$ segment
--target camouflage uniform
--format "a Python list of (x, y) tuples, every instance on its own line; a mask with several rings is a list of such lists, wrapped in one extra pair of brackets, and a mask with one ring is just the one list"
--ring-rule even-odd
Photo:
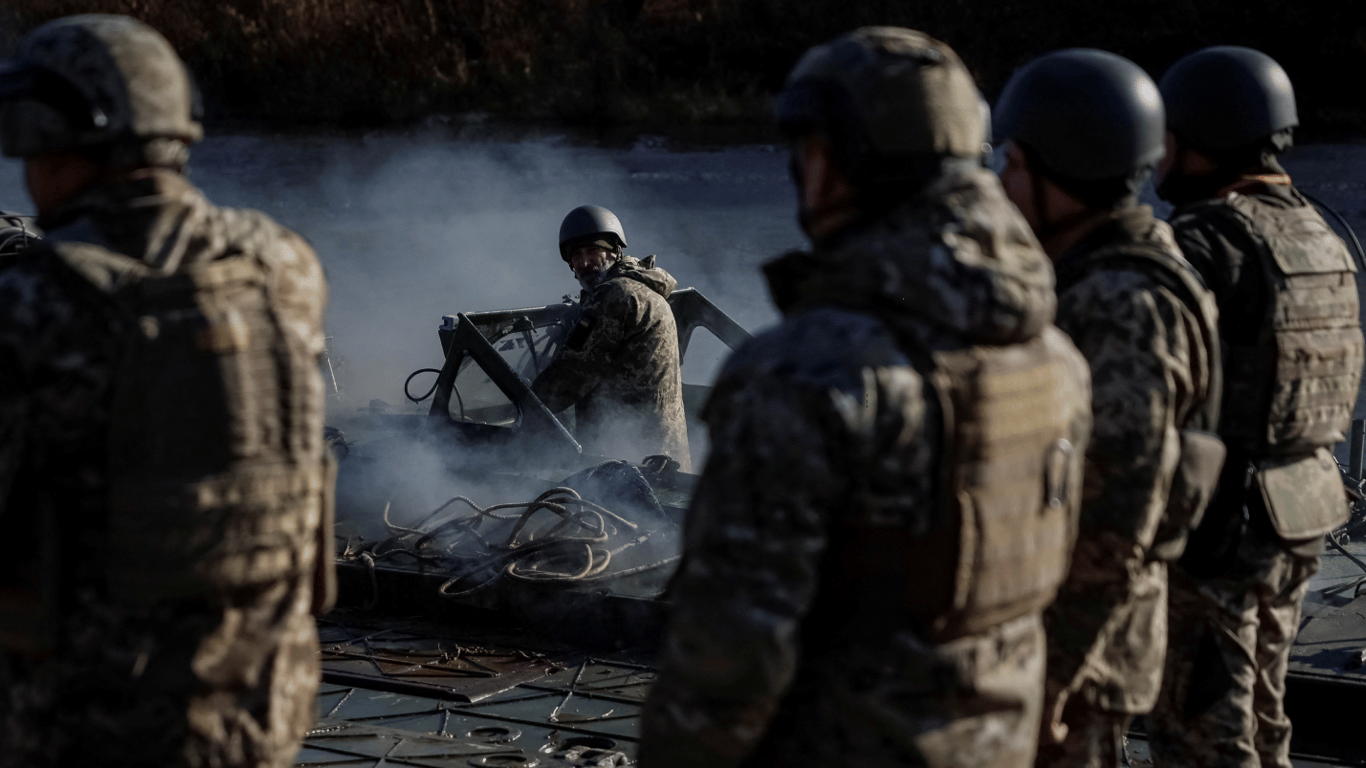
[(1216, 344), (1213, 299), (1192, 280), (1196, 295), (1143, 253), (1154, 250), (1169, 257), (1176, 268), (1186, 268), (1166, 223), (1155, 220), (1148, 206), (1131, 205), (1098, 213), (1096, 229), (1058, 259), (1059, 304), (1057, 325), (1070, 336), (1091, 366), (1094, 425), (1086, 458), (1079, 536), (1068, 578), (1044, 616), (1048, 637), (1047, 712), (1037, 764), (1055, 766), (1113, 766), (1121, 759), (1124, 733), (1132, 716), (1150, 711), (1159, 690), (1166, 642), (1167, 565), (1151, 554), (1182, 452), (1181, 431), (1197, 421), (1216, 382), (1217, 363), (1207, 346)]
[[(0, 681), (0, 750), (6, 764), (33, 766), (287, 766), (313, 719), (319, 672), (312, 607), (324, 489), (321, 380), (317, 369), (325, 288), (319, 263), (305, 242), (258, 213), (214, 208), (175, 170), (143, 170), (114, 185), (90, 189), (41, 219), (48, 236), (0, 274), (0, 516), (23, 545), (8, 556), (0, 573)], [(174, 314), (129, 316), (122, 291), (164, 294), (225, 272), (244, 290), (242, 301), (183, 316), (227, 318), (225, 323), (176, 329)], [(160, 339), (169, 358), (223, 373), (223, 393), (189, 386), (174, 363), (164, 372), (133, 369), (130, 362)], [(129, 468), (150, 464), (151, 477), (140, 478)]]
[(667, 454), (681, 463), (682, 471), (692, 471), (682, 396), (681, 369), (676, 324), (666, 299), (678, 283), (664, 270), (654, 266), (654, 256), (641, 260), (623, 255), (608, 271), (604, 281), (583, 294), (580, 313), (559, 352), (535, 380), (531, 389), (553, 413), (575, 406), (575, 435), (588, 453), (637, 461), (651, 454)]
[[(1270, 458), (1315, 460), (1314, 444), (1277, 449), (1266, 436), (1279, 436), (1282, 422), (1268, 419), (1268, 372), (1281, 373), (1275, 366), (1256, 362), (1271, 315), (1272, 288), (1261, 262), (1265, 249), (1285, 247), (1307, 257), (1335, 259), (1341, 266), (1336, 273), (1308, 276), (1317, 280), (1332, 275), (1337, 288), (1304, 292), (1298, 299), (1319, 305), (1314, 312), (1289, 317), (1341, 318), (1340, 327), (1321, 332), (1319, 321), (1298, 326), (1339, 339), (1341, 350), (1318, 343), (1312, 347), (1317, 370), (1303, 374), (1341, 380), (1327, 387), (1324, 378), (1281, 390), (1317, 398), (1303, 407), (1317, 418), (1287, 420), (1289, 427), (1317, 429), (1325, 446), (1349, 419), (1359, 377), (1362, 344), (1349, 256), (1308, 202), (1287, 184), (1268, 184), (1250, 177), (1237, 185), (1244, 199), (1232, 192), (1177, 208), (1171, 220), (1180, 247), (1214, 291), (1221, 311), (1220, 330), (1225, 352), (1224, 416), (1219, 429), (1230, 449), (1219, 492), (1179, 566), (1172, 569), (1168, 658), (1163, 689), (1148, 726), (1156, 766), (1289, 766), (1290, 725), (1282, 705), (1286, 667), (1299, 622), (1301, 603), (1323, 546), (1322, 535), (1288, 542), (1276, 532), (1252, 467)], [(1298, 504), (1326, 506), (1317, 512), (1330, 519), (1342, 501), (1335, 463), (1319, 447), (1317, 461), (1324, 464), (1326, 499), (1311, 499), (1313, 488), (1298, 488)], [(1272, 232), (1285, 231), (1276, 212), (1299, 212), (1303, 218), (1290, 245), (1268, 240), (1260, 222), (1271, 222)], [(1251, 218), (1239, 218), (1222, 209), (1236, 203), (1254, 212)], [(1261, 178), (1284, 173), (1272, 160)]]
[[(1064, 372), (1039, 420), (1053, 419), (1082, 447), (1089, 427), (1085, 362), (1049, 322), (1053, 311), (1051, 270), (1027, 228), (988, 172), (970, 166), (937, 179), (923, 194), (809, 254), (790, 254), (767, 268), (774, 296), (787, 315), (782, 324), (741, 347), (725, 365), (705, 412), (712, 448), (688, 517), (684, 565), (674, 583), (674, 613), (661, 653), (659, 677), (642, 714), (641, 766), (834, 765), (1025, 766), (1032, 763), (1042, 700), (1044, 640), (1037, 607), (965, 633), (946, 633), (901, 606), (954, 583), (953, 576), (906, 575), (942, 554), (941, 534), (955, 553), (963, 523), (941, 524), (945, 500), (938, 495), (946, 470), (945, 412), (935, 392), (943, 381), (917, 363), (906, 347), (939, 350), (968, 344), (1048, 347)], [(1069, 508), (1053, 568), (1060, 579), (1076, 512)], [(1004, 494), (1022, 508), (1033, 509), (1029, 490)], [(995, 553), (1011, 558), (1018, 539)]]

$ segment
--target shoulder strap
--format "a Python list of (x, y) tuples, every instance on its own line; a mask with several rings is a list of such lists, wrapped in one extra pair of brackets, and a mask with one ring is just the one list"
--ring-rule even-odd
[(101, 293), (111, 296), (149, 274), (150, 270), (143, 262), (93, 244), (76, 242), (57, 242), (49, 244), (57, 258), (67, 268)]

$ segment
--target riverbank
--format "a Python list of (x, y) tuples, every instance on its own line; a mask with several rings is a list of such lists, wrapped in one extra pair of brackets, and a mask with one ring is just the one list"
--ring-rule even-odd
[(1116, 50), (1158, 75), (1178, 56), (1205, 45), (1235, 43), (1263, 49), (1284, 64), (1297, 87), (1303, 139), (1336, 139), (1366, 133), (1366, 105), (1358, 96), (1359, 84), (1342, 74), (1366, 71), (1366, 5), (1326, 0), (1114, 0), (1103, 5), (1081, 0), (960, 0), (948, 3), (925, 0), (813, 0), (800, 4), (776, 0), (182, 0), (29, 0), (0, 10), (0, 52), (37, 22), (76, 12), (118, 12), (135, 16), (162, 30), (187, 60), (203, 87), (210, 126), (255, 126), (275, 130), (328, 126), (348, 129), (410, 126), (441, 119), (483, 119), (582, 130), (610, 139), (640, 133), (672, 136), (689, 143), (747, 143), (769, 139), (768, 117), (773, 95), (796, 59), (805, 48), (858, 25), (888, 22), (923, 29), (952, 44), (969, 64), (989, 98), (994, 98), (1014, 68), (1043, 51), (1076, 45)]

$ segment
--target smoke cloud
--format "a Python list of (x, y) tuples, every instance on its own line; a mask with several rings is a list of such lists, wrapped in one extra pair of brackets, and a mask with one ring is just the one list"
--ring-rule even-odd
[[(326, 325), (343, 399), (328, 403), (334, 414), (353, 412), (375, 397), (408, 410), (425, 412), (426, 408), (405, 403), (401, 384), (411, 371), (443, 362), (436, 330), (443, 315), (508, 307), (550, 305), (578, 288), (556, 250), (559, 221), (572, 208), (587, 203), (607, 206), (623, 219), (632, 256), (656, 254), (683, 287), (696, 287), (751, 332), (777, 319), (757, 269), (763, 260), (804, 241), (795, 223), (785, 152), (779, 147), (736, 147), (719, 150), (669, 151), (661, 141), (645, 139), (630, 147), (610, 148), (580, 144), (564, 137), (463, 141), (442, 128), (424, 132), (368, 135), (213, 136), (194, 148), (190, 177), (218, 204), (259, 208), (311, 240), (328, 271), (331, 293)], [(1343, 175), (1366, 150), (1357, 146), (1320, 145), (1297, 148), (1284, 160), (1296, 183), (1334, 207), (1366, 235), (1366, 182)], [(0, 209), (31, 214), (19, 161), (0, 159)], [(723, 344), (698, 336), (683, 375), (688, 383), (708, 384), (724, 351)], [(430, 386), (431, 375), (413, 381), (416, 392)], [(1145, 201), (1167, 209), (1145, 192)]]
[[(439, 367), (442, 359), (436, 329), (445, 314), (557, 303), (566, 294), (577, 295), (578, 286), (557, 252), (558, 225), (566, 212), (585, 203), (607, 206), (623, 220), (632, 255), (659, 254), (659, 264), (676, 276), (681, 287), (695, 286), (750, 330), (776, 319), (762, 286), (756, 264), (801, 240), (791, 214), (783, 154), (762, 147), (676, 154), (644, 144), (622, 150), (575, 145), (563, 139), (465, 143), (432, 133), (367, 137), (288, 137), (232, 136), (209, 140), (194, 154), (192, 178), (219, 204), (259, 207), (308, 237), (324, 261), (332, 290), (326, 323), (346, 407), (364, 406), (372, 397), (402, 404), (402, 379), (419, 367)], [(719, 348), (704, 367), (689, 366), (690, 383), (708, 382)]]
[[(286, 136), (236, 135), (212, 137), (195, 147), (189, 176), (216, 204), (258, 208), (310, 239), (327, 269), (331, 293), (326, 323), (344, 399), (332, 406), (361, 407), (375, 397), (396, 405), (403, 403), (402, 382), (417, 367), (439, 367), (442, 360), (436, 330), (444, 314), (556, 303), (566, 294), (577, 296), (578, 286), (557, 252), (558, 223), (571, 208), (588, 203), (606, 206), (622, 219), (633, 256), (655, 254), (683, 287), (696, 287), (750, 331), (777, 319), (758, 272), (759, 262), (803, 241), (793, 217), (785, 154), (773, 147), (745, 147), (714, 151), (670, 152), (649, 138), (625, 149), (584, 146), (563, 138), (465, 142), (436, 132), (363, 136)], [(6, 159), (1, 167), (0, 209), (30, 213), (19, 162)], [(708, 383), (723, 349), (698, 337), (695, 352), (709, 359), (690, 363), (684, 377), (691, 383)]]

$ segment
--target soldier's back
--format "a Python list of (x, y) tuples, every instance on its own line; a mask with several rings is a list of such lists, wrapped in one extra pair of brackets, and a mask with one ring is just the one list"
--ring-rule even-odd
[(812, 254), (789, 254), (768, 271), (786, 319), (738, 349), (719, 376), (704, 416), (712, 431), (711, 455), (695, 493), (688, 526), (687, 561), (676, 581), (676, 611), (653, 708), (647, 708), (645, 741), (658, 765), (690, 764), (669, 752), (693, 740), (724, 745), (731, 736), (706, 731), (710, 720), (766, 723), (744, 764), (1026, 766), (1032, 762), (1042, 690), (1043, 640), (1039, 612), (1061, 579), (1074, 520), (1080, 457), (1089, 427), (1088, 374), (1074, 347), (1052, 325), (1051, 277), (1044, 258), (991, 178), (972, 170), (948, 176), (922, 196)]
[(306, 243), (260, 214), (215, 208), (174, 171), (146, 171), (125, 184), (95, 190), (73, 202), (45, 242), (0, 277), (0, 356), (15, 363), (0, 374), (0, 424), (16, 438), (0, 461), (5, 517), (31, 526), (34, 539), (26, 574), (7, 573), (6, 591), (26, 600), (27, 611), (6, 611), (3, 673), (7, 691), (0, 734), (7, 756), (25, 764), (286, 766), (311, 719), (318, 676), (313, 618), (320, 537), (327, 477), (322, 444), (322, 385), (317, 369), (325, 291), (320, 266)]

